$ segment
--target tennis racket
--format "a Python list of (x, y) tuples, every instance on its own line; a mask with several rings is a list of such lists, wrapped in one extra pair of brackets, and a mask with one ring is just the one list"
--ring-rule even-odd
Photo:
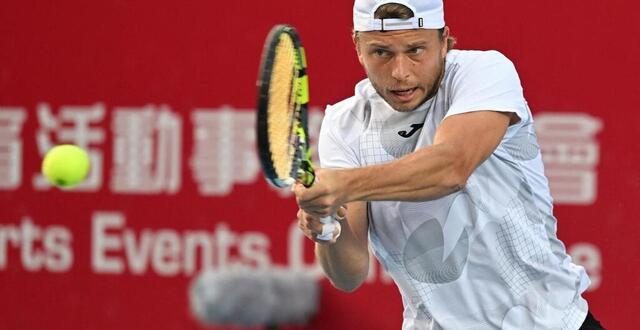
[[(258, 82), (257, 134), (259, 155), (264, 174), (268, 182), (278, 187), (288, 187), (299, 181), (306, 187), (311, 187), (316, 179), (311, 158), (307, 125), (309, 93), (305, 54), (296, 30), (290, 25), (276, 25), (271, 29), (264, 46)], [(323, 226), (322, 234), (316, 237), (320, 240), (334, 242), (341, 232), (340, 224), (330, 215), (321, 219)]]

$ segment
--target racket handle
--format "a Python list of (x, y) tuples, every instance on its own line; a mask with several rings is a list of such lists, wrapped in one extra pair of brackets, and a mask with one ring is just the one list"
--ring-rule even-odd
[(328, 217), (323, 217), (319, 220), (323, 223), (322, 232), (321, 234), (317, 236), (317, 240), (327, 241), (333, 243), (337, 240), (341, 233), (341, 224), (332, 216), (326, 216)]

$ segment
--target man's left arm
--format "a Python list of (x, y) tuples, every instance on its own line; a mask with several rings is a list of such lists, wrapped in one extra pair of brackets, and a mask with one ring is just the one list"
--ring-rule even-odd
[(464, 187), (468, 178), (479, 165), (492, 154), (503, 138), (509, 125), (519, 119), (515, 113), (492, 111), (488, 110), (457, 114), (445, 118), (436, 132), (433, 145), (418, 150), (395, 161), (383, 164), (350, 169), (332, 170), (317, 170), (318, 182), (309, 189), (297, 189), (296, 194), (299, 206), (309, 213), (320, 216), (332, 215), (339, 206), (354, 201), (376, 201), (383, 200), (406, 201), (420, 201), (436, 199), (459, 190)]

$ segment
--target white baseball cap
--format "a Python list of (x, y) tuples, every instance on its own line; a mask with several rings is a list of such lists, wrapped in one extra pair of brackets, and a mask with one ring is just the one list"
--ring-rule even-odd
[[(443, 4), (443, 0), (355, 0), (353, 10), (354, 31), (382, 31), (412, 29), (439, 29), (445, 27)], [(413, 11), (414, 17), (407, 19), (376, 19), (374, 16), (377, 9), (381, 6), (390, 3), (395, 3), (403, 5), (407, 7)]]

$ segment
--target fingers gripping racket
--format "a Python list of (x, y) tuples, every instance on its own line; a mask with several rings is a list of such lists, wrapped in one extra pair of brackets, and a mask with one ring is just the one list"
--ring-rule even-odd
[[(259, 155), (266, 180), (278, 187), (288, 187), (299, 181), (307, 188), (313, 185), (315, 178), (308, 138), (307, 117), (309, 94), (305, 54), (296, 30), (289, 25), (275, 25), (265, 41), (258, 83), (258, 99), (257, 132)], [(322, 234), (316, 238), (326, 241), (335, 241), (340, 234), (341, 226), (332, 216), (321, 218), (323, 225)]]

